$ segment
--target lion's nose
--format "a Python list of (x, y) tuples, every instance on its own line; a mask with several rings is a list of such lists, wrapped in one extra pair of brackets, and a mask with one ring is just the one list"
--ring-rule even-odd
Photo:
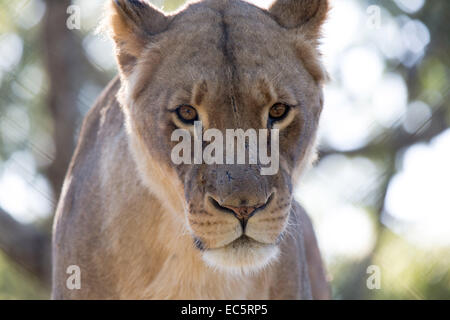
[[(259, 203), (249, 206), (235, 206), (230, 204), (226, 202), (219, 203), (217, 200), (210, 196), (210, 200), (217, 209), (222, 210), (226, 210), (226, 211), (234, 214), (234, 215), (241, 223), (243, 229), (244, 231), (248, 220), (257, 212), (263, 209), (269, 203), (272, 198), (273, 194), (272, 194), (265, 203)], [(244, 203), (248, 204), (250, 202), (245, 200), (241, 200), (240, 203)]]
[(223, 207), (229, 209), (234, 212), (234, 214), (238, 219), (243, 220), (243, 219), (248, 220), (252, 215), (255, 211), (256, 209), (261, 207), (265, 204), (260, 204), (262, 205), (251, 206), (233, 207), (235, 206), (220, 205)]

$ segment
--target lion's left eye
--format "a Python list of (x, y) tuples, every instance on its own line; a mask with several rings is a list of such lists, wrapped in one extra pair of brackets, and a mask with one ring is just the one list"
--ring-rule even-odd
[(269, 113), (269, 117), (272, 122), (281, 120), (284, 118), (285, 118), (289, 111), (290, 108), (291, 107), (283, 103), (276, 103), (270, 108)]
[(176, 110), (177, 115), (180, 120), (185, 123), (188, 124), (192, 125), (194, 122), (198, 120), (198, 114), (195, 108), (189, 105), (180, 105)]

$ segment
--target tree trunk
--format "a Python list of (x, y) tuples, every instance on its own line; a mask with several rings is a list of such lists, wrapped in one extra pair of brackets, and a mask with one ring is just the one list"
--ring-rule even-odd
[(65, 24), (68, 18), (67, 9), (71, 4), (71, 0), (46, 0), (47, 10), (43, 23), (42, 35), (44, 55), (48, 76), (49, 83), (48, 106), (53, 119), (53, 138), (55, 146), (55, 157), (47, 172), (47, 176), (53, 188), (55, 199), (59, 198), (60, 191), (75, 145), (75, 134), (79, 119), (79, 112), (77, 106), (77, 99), (81, 86), (83, 59), (82, 49), (79, 44), (75, 30), (69, 30)]

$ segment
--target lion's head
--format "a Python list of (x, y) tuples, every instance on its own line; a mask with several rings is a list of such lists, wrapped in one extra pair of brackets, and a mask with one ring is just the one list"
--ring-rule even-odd
[[(111, 0), (108, 27), (115, 44), (122, 85), (118, 96), (126, 117), (131, 149), (143, 181), (173, 216), (185, 225), (195, 245), (207, 263), (221, 269), (246, 271), (257, 270), (273, 260), (279, 254), (278, 244), (287, 227), (291, 207), (292, 189), (299, 175), (312, 158), (316, 130), (323, 103), (321, 86), (326, 74), (320, 63), (317, 45), (321, 25), (329, 7), (326, 0), (278, 0), (267, 11), (240, 0), (207, 0), (194, 3), (168, 17), (144, 1), (132, 0)], [(171, 153), (177, 142), (171, 140), (172, 132), (181, 127), (193, 133), (195, 120), (202, 122), (203, 131), (214, 128), (225, 134), (225, 129), (279, 129), (279, 170), (273, 175), (261, 175), (261, 162), (240, 164), (173, 163)], [(202, 147), (208, 146), (209, 141), (204, 141)]]

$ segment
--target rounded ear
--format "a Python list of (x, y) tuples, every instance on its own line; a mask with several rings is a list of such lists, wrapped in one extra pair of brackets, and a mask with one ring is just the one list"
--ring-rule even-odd
[(120, 70), (125, 73), (132, 69), (137, 59), (146, 45), (150, 42), (151, 36), (160, 33), (167, 29), (171, 18), (160, 11), (144, 0), (110, 0), (108, 6), (103, 27), (115, 42), (117, 59)]
[(276, 0), (269, 9), (269, 12), (280, 25), (289, 29), (300, 29), (307, 39), (314, 40), (320, 37), (320, 29), (326, 18), (329, 8), (329, 0)]

